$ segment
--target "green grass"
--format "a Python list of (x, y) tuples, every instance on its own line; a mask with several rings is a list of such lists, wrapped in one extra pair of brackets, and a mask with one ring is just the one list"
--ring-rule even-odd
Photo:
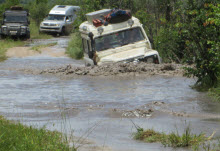
[(78, 32), (74, 33), (71, 36), (71, 38), (69, 42), (68, 46), (66, 50), (66, 54), (68, 54), (71, 58), (78, 59), (82, 59), (83, 57), (83, 51), (82, 44), (82, 40), (80, 36), (80, 33)]
[(220, 151), (220, 140), (217, 141), (219, 142), (216, 142), (212, 143), (214, 142), (210, 143), (212, 142), (203, 143), (203, 144), (199, 146), (200, 145), (194, 145), (192, 148), (193, 151), (202, 151), (200, 150), (205, 151)]
[(6, 120), (2, 117), (0, 117), (0, 150), (3, 151), (12, 151), (16, 150), (21, 151), (76, 151), (75, 147), (70, 148), (68, 144), (68, 142), (63, 142), (63, 137), (61, 133), (54, 131), (49, 131), (43, 128), (39, 129), (34, 128), (30, 126), (25, 126), (19, 123), (15, 123), (11, 121)]
[(218, 83), (216, 87), (214, 88), (209, 89), (209, 95), (214, 99), (212, 100), (216, 101), (220, 103), (220, 76), (218, 79)]
[(42, 33), (39, 33), (39, 27), (32, 19), (30, 26), (29, 25), (30, 29), (31, 39), (48, 39), (53, 38), (51, 37), (53, 36)]
[(6, 39), (4, 40), (0, 40), (0, 62), (5, 60), (7, 59), (6, 55), (7, 49), (12, 48), (10, 47), (23, 46), (25, 42), (24, 41), (16, 40), (18, 41), (10, 39)]
[(198, 135), (192, 134), (189, 127), (187, 127), (182, 135), (179, 135), (177, 131), (177, 133), (172, 132), (171, 134), (160, 133), (153, 130), (154, 129), (149, 129), (145, 130), (142, 128), (137, 128), (137, 131), (138, 132), (134, 133), (134, 139), (144, 141), (148, 143), (159, 142), (163, 144), (164, 146), (175, 147), (187, 147), (195, 145), (200, 144), (206, 141), (207, 139), (203, 133), (202, 135), (202, 133)]
[(42, 45), (37, 45), (30, 48), (32, 50), (36, 50), (34, 51), (40, 52), (40, 49), (47, 47), (53, 46), (58, 44), (56, 43), (58, 42), (53, 42), (55, 43), (51, 43)]

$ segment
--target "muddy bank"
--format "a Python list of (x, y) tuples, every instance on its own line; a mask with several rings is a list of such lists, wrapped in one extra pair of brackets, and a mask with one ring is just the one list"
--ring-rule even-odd
[(99, 66), (85, 67), (80, 67), (69, 65), (63, 66), (63, 67), (47, 69), (40, 72), (40, 74), (49, 74), (62, 75), (66, 75), (71, 76), (78, 75), (83, 76), (81, 75), (94, 76), (113, 76), (117, 75), (126, 76), (146, 75), (150, 76), (154, 75), (158, 75), (179, 76), (183, 76), (184, 72), (184, 68), (183, 70), (184, 65), (176, 64), (149, 64), (141, 62), (139, 63), (118, 63), (106, 65)]

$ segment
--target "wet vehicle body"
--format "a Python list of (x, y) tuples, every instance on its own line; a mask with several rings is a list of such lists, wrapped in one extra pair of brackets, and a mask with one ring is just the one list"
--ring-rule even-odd
[(11, 7), (11, 9), (10, 10), (6, 10), (3, 15), (3, 19), (0, 30), (0, 34), (2, 38), (7, 37), (5, 36), (21, 37), (30, 38), (30, 32), (29, 25), (30, 23), (28, 18), (29, 14), (28, 10), (23, 10), (23, 8), (21, 7)]
[(47, 19), (46, 17), (42, 23), (41, 21), (39, 32), (49, 33), (54, 34), (68, 35), (72, 30), (73, 28), (73, 24), (77, 16), (76, 17), (76, 12), (81, 9), (80, 8), (79, 6), (58, 5), (57, 5), (53, 8), (52, 8), (47, 17)]
[(86, 14), (88, 21), (81, 24), (79, 29), (80, 31), (83, 43), (84, 55), (85, 65), (99, 65), (108, 63), (121, 62), (144, 61), (151, 63), (161, 63), (160, 57), (157, 51), (152, 49), (151, 44), (141, 24), (137, 18), (133, 17), (129, 20), (113, 24), (109, 24), (105, 27), (104, 25), (97, 27), (93, 25), (92, 21), (100, 16), (105, 15), (111, 11), (108, 9), (106, 9)]

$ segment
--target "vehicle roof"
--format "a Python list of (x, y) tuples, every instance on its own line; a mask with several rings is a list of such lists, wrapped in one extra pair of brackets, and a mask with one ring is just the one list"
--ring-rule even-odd
[(24, 10), (6, 10), (5, 13), (5, 15), (28, 15), (28, 12)]
[[(94, 25), (87, 21), (84, 22), (80, 25), (79, 29), (81, 33), (88, 34), (90, 32), (92, 32), (94, 35), (94, 37), (101, 35), (98, 32), (98, 28), (101, 27), (105, 30), (103, 31), (102, 35), (107, 34), (118, 31), (125, 29), (131, 28), (131, 27), (128, 23), (128, 21), (125, 21), (120, 23), (110, 24), (106, 26), (102, 25), (103, 26), (95, 27)], [(137, 18), (135, 17), (133, 17), (130, 19), (134, 21), (134, 25), (133, 23), (132, 27), (140, 27), (141, 25), (141, 24)], [(86, 31), (85, 29), (86, 27)]]
[(67, 13), (70, 14), (74, 13), (74, 11), (77, 11), (81, 8), (78, 6), (64, 5), (58, 5), (54, 6), (51, 10), (49, 14), (57, 14), (66, 15)]

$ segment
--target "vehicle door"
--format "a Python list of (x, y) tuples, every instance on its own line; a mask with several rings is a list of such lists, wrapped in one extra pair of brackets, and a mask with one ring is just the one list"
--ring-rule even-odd
[(72, 30), (72, 27), (73, 23), (72, 16), (66, 16), (66, 22), (65, 20), (66, 24), (66, 29), (69, 34)]

